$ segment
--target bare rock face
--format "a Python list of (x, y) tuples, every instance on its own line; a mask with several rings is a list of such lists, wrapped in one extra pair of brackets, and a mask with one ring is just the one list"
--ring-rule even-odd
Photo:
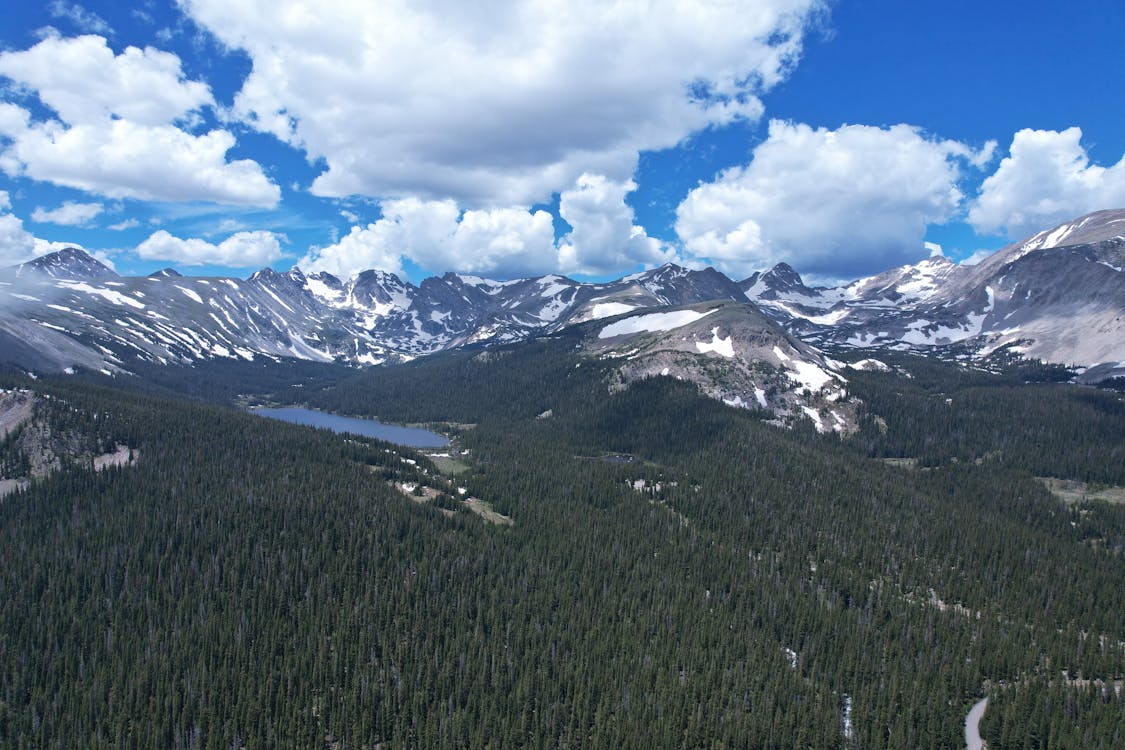
[(122, 443), (114, 444), (111, 451), (99, 452), (100, 440), (90, 434), (85, 434), (72, 427), (61, 427), (57, 415), (69, 411), (65, 403), (51, 400), (50, 395), (40, 395), (28, 389), (0, 389), (0, 498), (29, 486), (34, 481), (48, 476), (68, 466), (98, 471), (113, 467), (126, 467), (137, 463), (140, 452)]
[(641, 311), (607, 319), (604, 325), (592, 326), (583, 346), (590, 355), (613, 361), (620, 376), (618, 388), (648, 377), (671, 377), (697, 384), (703, 393), (730, 405), (769, 412), (783, 424), (809, 418), (819, 432), (849, 432), (855, 428), (855, 405), (847, 398), (847, 381), (840, 371), (843, 366), (791, 335), (749, 303), (714, 302), (652, 311)]

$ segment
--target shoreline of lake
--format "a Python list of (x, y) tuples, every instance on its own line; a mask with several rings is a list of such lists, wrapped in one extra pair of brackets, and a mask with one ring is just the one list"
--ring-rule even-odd
[(419, 449), (445, 448), (450, 444), (448, 438), (427, 429), (382, 423), (375, 419), (339, 416), (331, 413), (312, 410), (301, 407), (263, 407), (250, 407), (250, 412), (266, 418), (302, 425), (329, 429), (340, 434), (349, 434), (375, 438), (407, 447)]

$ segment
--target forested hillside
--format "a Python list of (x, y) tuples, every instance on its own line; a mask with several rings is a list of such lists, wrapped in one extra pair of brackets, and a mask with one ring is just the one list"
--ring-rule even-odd
[[(601, 362), (576, 355), (565, 336), (507, 348), (461, 352), (357, 374), (311, 368), (294, 389), (273, 371), (228, 372), (206, 388), (168, 370), (164, 385), (125, 390), (79, 382), (6, 379), (68, 406), (72, 422), (104, 442), (137, 447), (137, 464), (98, 472), (68, 468), (0, 502), (0, 600), (5, 636), (0, 642), (0, 745), (14, 747), (657, 747), (950, 748), (962, 746), (965, 713), (980, 696), (992, 698), (982, 727), (991, 747), (1120, 748), (1125, 697), (1113, 688), (1125, 675), (1125, 512), (1104, 502), (1064, 506), (1034, 475), (1117, 483), (1123, 421), (1121, 395), (982, 376), (963, 383), (954, 369), (902, 362), (915, 377), (856, 373), (850, 387), (870, 409), (862, 431), (848, 441), (764, 424), (762, 415), (721, 405), (669, 378), (654, 378), (611, 394)], [(386, 482), (393, 474), (436, 483), (440, 471), (424, 457), (386, 444), (268, 421), (225, 407), (171, 399), (173, 389), (224, 400), (247, 394), (393, 421), (446, 423), (468, 468), (454, 482), (515, 521), (494, 526), (458, 507), (412, 501)]]

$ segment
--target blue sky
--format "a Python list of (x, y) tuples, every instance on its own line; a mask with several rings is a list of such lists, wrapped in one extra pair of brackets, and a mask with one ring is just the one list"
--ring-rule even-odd
[(1110, 1), (1009, 3), (765, 0), (719, 6), (579, 2), (560, 18), (556, 5), (540, 2), (462, 4), (445, 0), (413, 3), (188, 0), (134, 4), (56, 1), (8, 10), (0, 35), (0, 264), (14, 263), (68, 244), (83, 246), (125, 273), (146, 273), (170, 265), (186, 273), (244, 275), (264, 265), (348, 274), (375, 266), (414, 278), (449, 270), (499, 278), (558, 272), (581, 278), (609, 278), (666, 262), (715, 266), (737, 278), (784, 260), (813, 280), (850, 279), (941, 252), (959, 262), (1090, 210), (1125, 207), (1125, 100), (1123, 96), (1125, 5)]

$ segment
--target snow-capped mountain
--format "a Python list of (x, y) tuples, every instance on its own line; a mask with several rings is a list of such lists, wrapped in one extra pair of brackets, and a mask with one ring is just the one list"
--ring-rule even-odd
[(106, 370), (126, 369), (130, 358), (165, 364), (219, 358), (287, 357), (363, 365), (402, 360), (472, 343), (516, 341), (583, 320), (618, 314), (631, 309), (714, 299), (746, 300), (734, 282), (713, 270), (695, 271), (669, 265), (607, 284), (585, 284), (557, 275), (501, 282), (455, 274), (426, 278), (418, 287), (384, 271), (367, 270), (344, 282), (327, 273), (305, 275), (298, 267), (284, 274), (267, 267), (246, 279), (186, 277), (169, 268), (145, 277), (121, 277), (79, 249), (67, 249), (10, 269), (0, 279), (0, 351), (5, 359), (38, 369), (58, 370), (75, 366)]
[(115, 272), (79, 248), (66, 248), (40, 257), (16, 267), (13, 272), (16, 277), (27, 276), (41, 276), (64, 279), (77, 278), (110, 279), (118, 276)]
[(768, 411), (784, 422), (808, 418), (820, 432), (847, 432), (855, 427), (855, 408), (847, 398), (844, 365), (789, 334), (752, 304), (716, 301), (706, 303), (631, 312), (588, 326), (583, 349), (593, 355), (615, 363), (622, 385), (653, 376), (668, 376), (696, 383), (704, 393), (729, 405)]
[(129, 360), (188, 363), (209, 358), (295, 358), (365, 365), (401, 360), (469, 344), (517, 341), (582, 322), (660, 308), (720, 300), (754, 304), (789, 332), (817, 346), (884, 347), (950, 351), (962, 357), (985, 357), (998, 349), (1043, 360), (1111, 372), (1125, 369), (1125, 210), (1096, 212), (1009, 246), (975, 266), (962, 266), (938, 256), (834, 288), (807, 287), (795, 270), (784, 263), (737, 283), (713, 269), (692, 270), (671, 264), (606, 283), (583, 283), (558, 275), (502, 281), (449, 273), (414, 284), (382, 271), (367, 270), (346, 281), (325, 273), (263, 269), (247, 279), (186, 277), (169, 268), (145, 277), (121, 277), (78, 248), (64, 250), (0, 272), (0, 359), (37, 369), (56, 370), (77, 366), (107, 370), (128, 369)]
[(957, 265), (942, 257), (934, 257), (835, 288), (809, 288), (791, 278), (796, 274), (786, 266), (776, 275), (785, 281), (779, 284), (762, 283), (774, 272), (753, 276), (741, 283), (751, 299), (770, 315), (807, 340), (826, 345), (910, 348), (924, 351), (955, 346), (963, 357), (984, 357), (1000, 349), (1030, 358), (1082, 367), (1125, 369), (1125, 210), (1098, 211), (1001, 249), (976, 266)]
[[(0, 350), (15, 352), (10, 359), (48, 370), (76, 366), (107, 370), (121, 369), (132, 358), (159, 363), (186, 362), (217, 357), (251, 360), (258, 355), (330, 361), (338, 359), (360, 363), (382, 361), (388, 356), (384, 347), (362, 330), (349, 327), (350, 318), (324, 306), (308, 292), (299, 270), (285, 275), (266, 269), (247, 279), (184, 277), (169, 269), (147, 277), (120, 277), (81, 251), (65, 250), (17, 267), (0, 284)], [(35, 356), (25, 356), (30, 345)]]

